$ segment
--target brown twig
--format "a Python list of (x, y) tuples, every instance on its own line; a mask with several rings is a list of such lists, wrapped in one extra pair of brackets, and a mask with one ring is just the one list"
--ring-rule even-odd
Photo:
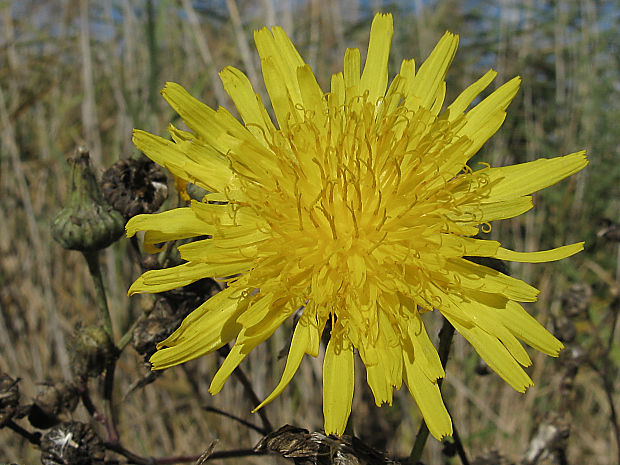
[(4, 425), (21, 436), (27, 440), (32, 444), (40, 446), (41, 438), (41, 433), (35, 432), (37, 433), (32, 433), (26, 430), (14, 422), (13, 420), (9, 419)]
[[(104, 442), (105, 448), (114, 452), (128, 459), (128, 463), (138, 465), (171, 465), (179, 463), (193, 463), (201, 459), (202, 455), (193, 455), (177, 456), (157, 458), (140, 456), (130, 451), (117, 442)], [(265, 453), (251, 449), (234, 449), (223, 451), (213, 452), (202, 462), (204, 463), (212, 460), (230, 458), (265, 455)]]
[(216, 413), (218, 414), (234, 420), (243, 425), (260, 433), (264, 435), (268, 434), (270, 432), (263, 428), (261, 428), (241, 418), (229, 413), (214, 407), (206, 406), (202, 408), (206, 411)]

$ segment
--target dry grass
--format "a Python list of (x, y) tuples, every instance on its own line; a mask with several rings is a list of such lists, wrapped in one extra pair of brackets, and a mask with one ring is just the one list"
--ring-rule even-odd
[[(21, 379), (20, 388), (25, 399), (34, 396), (38, 383), (68, 377), (69, 369), (65, 340), (79, 322), (84, 325), (97, 322), (92, 282), (81, 255), (61, 249), (50, 237), (49, 223), (66, 198), (68, 169), (64, 160), (79, 142), (89, 145), (98, 170), (136, 153), (129, 140), (133, 126), (161, 135), (173, 115), (156, 94), (167, 79), (179, 82), (208, 104), (232, 106), (216, 76), (218, 70), (230, 64), (245, 70), (264, 95), (258, 63), (251, 42), (251, 30), (265, 24), (283, 24), (325, 87), (331, 73), (339, 70), (346, 46), (365, 48), (370, 20), (377, 9), (394, 11), (396, 30), (392, 65), (413, 54), (419, 63), (447, 27), (461, 34), (461, 48), (449, 77), (449, 98), (492, 66), (500, 72), (499, 83), (518, 73), (525, 81), (504, 128), (479, 157), (497, 165), (589, 148), (592, 164), (586, 173), (538, 197), (536, 211), (495, 228), (492, 234), (518, 249), (532, 250), (584, 239), (590, 241), (586, 252), (561, 264), (515, 266), (511, 271), (542, 289), (542, 300), (527, 308), (550, 326), (565, 320), (562, 296), (572, 282), (588, 283), (594, 291), (587, 318), (576, 319), (577, 342), (596, 365), (580, 364), (571, 393), (568, 463), (617, 464), (618, 451), (610, 418), (610, 395), (614, 400), (620, 354), (613, 331), (620, 278), (617, 245), (596, 237), (597, 223), (603, 216), (618, 221), (619, 137), (613, 126), (619, 115), (619, 65), (611, 44), (618, 41), (618, 9), (593, 0), (539, 4), (504, 1), (496, 12), (487, 2), (434, 1), (430, 2), (380, 2), (300, 0), (228, 0), (224, 2), (67, 0), (60, 2), (4, 1), (0, 5), (0, 126), (0, 370)], [(165, 372), (156, 382), (127, 396), (119, 405), (121, 442), (136, 454), (155, 457), (199, 454), (217, 437), (217, 450), (252, 447), (261, 436), (201, 407), (214, 406), (258, 424), (240, 384), (233, 378), (215, 399), (206, 390), (219, 361), (213, 354)], [(531, 374), (537, 386), (521, 396), (494, 375), (477, 376), (478, 357), (462, 339), (456, 338), (443, 391), (470, 458), (494, 448), (517, 463), (538, 425), (556, 414), (562, 402), (568, 362), (535, 355)], [(353, 412), (356, 434), (396, 455), (408, 455), (421, 418), (406, 389), (397, 394), (393, 406), (380, 409), (373, 406), (360, 368)], [(291, 386), (265, 410), (276, 427), (288, 423), (314, 430), (321, 428), (321, 361), (306, 360)], [(130, 259), (128, 241), (122, 240), (105, 252), (103, 261), (116, 333), (120, 335), (152, 300), (148, 297), (127, 298), (124, 291), (140, 271)], [(278, 380), (284, 363), (276, 357), (291, 335), (286, 326), (252, 353), (243, 366), (260, 398), (267, 395)], [(38, 450), (6, 428), (0, 430), (0, 461), (39, 462)], [(116, 391), (119, 398), (148, 370), (130, 347), (119, 360)], [(442, 463), (441, 445), (431, 439), (424, 457), (425, 463)], [(271, 463), (269, 458), (235, 459), (235, 463)], [(80, 406), (72, 418), (88, 421), (88, 413)], [(605, 368), (609, 384), (606, 391), (600, 374)], [(436, 336), (440, 322), (428, 321)], [(610, 352), (600, 351), (610, 337)]]

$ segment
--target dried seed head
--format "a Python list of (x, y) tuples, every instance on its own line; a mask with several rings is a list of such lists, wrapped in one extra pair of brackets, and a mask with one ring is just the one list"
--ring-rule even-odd
[(71, 167), (71, 184), (68, 205), (60, 211), (52, 221), (52, 232), (54, 239), (67, 249), (86, 251), (97, 251), (107, 247), (120, 238), (124, 231), (125, 222), (121, 215), (110, 207), (104, 199), (91, 166), (88, 151), (83, 147), (78, 147), (75, 157), (68, 160)]
[(178, 323), (178, 319), (162, 315), (156, 315), (152, 314), (138, 323), (134, 329), (132, 336), (132, 344), (135, 350), (140, 354), (152, 355), (156, 349), (156, 344), (169, 336)]
[(73, 412), (77, 406), (79, 398), (76, 386), (72, 383), (63, 382), (55, 384), (41, 384), (38, 392), (30, 409), (28, 417), (30, 423), (34, 426), (41, 429), (47, 429), (59, 423), (61, 414)]
[(95, 377), (102, 373), (108, 363), (114, 359), (117, 355), (117, 351), (108, 333), (102, 326), (97, 325), (93, 325), (78, 329), (74, 332), (70, 353), (71, 362), (74, 373), (79, 376), (86, 377)]
[(14, 379), (4, 373), (0, 373), (0, 428), (9, 420), (13, 418), (17, 412), (19, 404), (19, 392), (18, 385), (19, 379)]
[(105, 171), (102, 178), (102, 189), (107, 202), (127, 219), (139, 214), (155, 212), (159, 209), (168, 196), (167, 179), (163, 171), (154, 163), (142, 155), (139, 159), (128, 159), (118, 161)]
[(299, 465), (321, 464), (354, 465), (393, 465), (397, 463), (382, 452), (367, 445), (357, 438), (346, 435), (340, 437), (328, 436), (320, 432), (310, 432), (305, 429), (286, 425), (275, 431), (270, 433), (263, 437), (253, 449), (258, 452), (278, 455), (292, 460)]
[(79, 422), (71, 421), (60, 424), (45, 434), (41, 441), (41, 451), (42, 449), (41, 461), (43, 465), (95, 465), (104, 464), (105, 454), (105, 449), (102, 441), (90, 426)]

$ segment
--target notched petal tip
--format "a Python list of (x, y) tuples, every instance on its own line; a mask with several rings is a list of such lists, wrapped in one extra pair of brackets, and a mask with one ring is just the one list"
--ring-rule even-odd
[(149, 361), (151, 364), (151, 371), (157, 371), (166, 369), (188, 361), (196, 357), (184, 355), (186, 356), (181, 356), (176, 348), (166, 348), (160, 349), (158, 343), (158, 350), (150, 357)]
[(185, 91), (185, 89), (179, 84), (172, 81), (166, 81), (164, 87), (160, 90), (160, 94), (163, 96), (171, 91), (180, 90)]

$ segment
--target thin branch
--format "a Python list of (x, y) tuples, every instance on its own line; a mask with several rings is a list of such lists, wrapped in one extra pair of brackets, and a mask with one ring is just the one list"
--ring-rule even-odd
[(26, 430), (20, 426), (10, 419), (4, 425), (21, 436), (27, 440), (32, 444), (40, 446), (41, 438), (41, 433), (37, 432), (36, 433), (32, 433)]
[(470, 465), (464, 448), (457, 430), (456, 425), (453, 424), (453, 436), (454, 444), (457, 454), (461, 461), (462, 465)]
[[(261, 402), (254, 390), (250, 381), (241, 368), (237, 366), (233, 373), (241, 383), (250, 399), (253, 406), (259, 405)], [(264, 409), (261, 409), (257, 412), (260, 417), (265, 430), (268, 432), (274, 431), (272, 426), (266, 414)], [(227, 345), (219, 349), (219, 354), (225, 357), (230, 353), (230, 349)]]
[[(140, 456), (130, 451), (118, 443), (114, 442), (105, 442), (104, 447), (128, 459), (128, 464), (143, 465), (171, 465), (179, 463), (194, 463), (201, 459), (202, 455), (197, 455), (177, 456), (157, 458)], [(232, 458), (264, 455), (264, 452), (256, 451), (253, 449), (234, 449), (224, 451), (212, 452), (202, 463), (218, 459)]]
[(216, 413), (218, 414), (234, 420), (243, 425), (260, 433), (264, 435), (268, 434), (270, 432), (263, 428), (261, 428), (241, 418), (229, 413), (214, 407), (206, 406), (202, 408), (206, 411)]

